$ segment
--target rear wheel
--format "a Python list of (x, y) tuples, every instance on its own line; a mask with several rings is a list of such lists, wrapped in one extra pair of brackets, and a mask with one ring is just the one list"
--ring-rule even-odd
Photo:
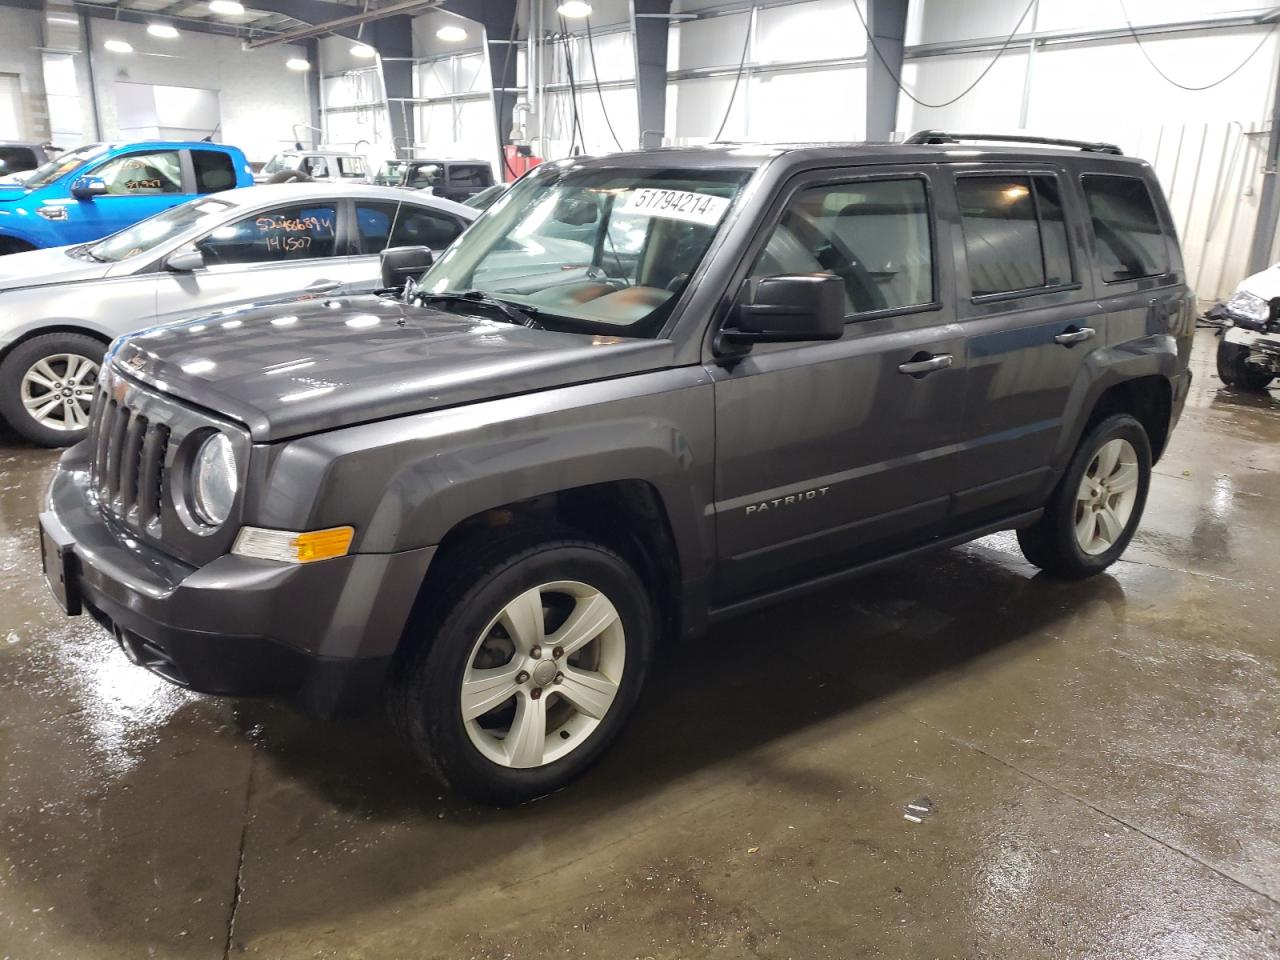
[(13, 429), (34, 443), (49, 447), (68, 446), (84, 438), (87, 433), (90, 409), (106, 345), (89, 335), (72, 333), (52, 333), (34, 337), (16, 346), (0, 365), (0, 411)]
[(1217, 356), (1217, 371), (1220, 378), (1226, 384), (1250, 392), (1263, 392), (1273, 380), (1273, 374), (1250, 367), (1246, 362), (1250, 351), (1246, 346), (1221, 340), (1218, 345)]
[(1038, 523), (1018, 531), (1019, 544), (1027, 560), (1048, 572), (1070, 578), (1082, 578), (1101, 572), (1117, 560), (1129, 544), (1143, 512), (1150, 482), (1151, 456), (1149, 440), (1142, 424), (1129, 414), (1117, 414), (1104, 419), (1087, 432)]
[(583, 773), (616, 737), (639, 696), (652, 651), (655, 627), (650, 598), (635, 571), (609, 547), (559, 531), (546, 538), (512, 538), (466, 557), (450, 556), (450, 582), (432, 585), (439, 605), (415, 618), (405, 639), (417, 649), (398, 673), (389, 696), (393, 720), (418, 757), (448, 784), (479, 801), (500, 804), (518, 803), (554, 791)]

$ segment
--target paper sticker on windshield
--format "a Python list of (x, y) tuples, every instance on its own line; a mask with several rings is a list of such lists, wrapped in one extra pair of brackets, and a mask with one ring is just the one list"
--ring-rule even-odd
[(640, 188), (632, 192), (621, 212), (631, 214), (659, 217), (713, 226), (721, 220), (730, 203), (728, 198), (690, 191)]

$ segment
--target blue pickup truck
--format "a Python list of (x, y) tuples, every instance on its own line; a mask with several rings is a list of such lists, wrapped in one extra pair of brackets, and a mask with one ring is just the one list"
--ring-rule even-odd
[(71, 150), (37, 168), (0, 183), (0, 254), (87, 242), (112, 234), (166, 209), (201, 195), (253, 184), (252, 171), (243, 153), (237, 148), (207, 142), (147, 141), (128, 143), (94, 143)]

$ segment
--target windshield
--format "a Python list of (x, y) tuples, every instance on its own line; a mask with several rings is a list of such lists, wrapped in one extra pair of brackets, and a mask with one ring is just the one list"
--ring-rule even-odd
[(84, 252), (93, 259), (105, 262), (118, 262), (143, 254), (192, 227), (217, 220), (234, 205), (225, 201), (207, 197), (176, 206), (84, 248)]
[(106, 152), (107, 148), (104, 144), (88, 144), (62, 154), (58, 158), (48, 161), (34, 170), (20, 177), (19, 180), (30, 189), (40, 188), (49, 184), (84, 165), (92, 159)]
[(297, 154), (278, 153), (271, 158), (261, 170), (262, 174), (268, 175), (288, 170), (294, 170), (298, 168), (302, 160), (302, 156)]
[(544, 327), (642, 337), (656, 337), (709, 246), (730, 205), (753, 171), (749, 169), (701, 170), (637, 168), (583, 168), (568, 162), (544, 165), (512, 187), (425, 274), (420, 288), (425, 295), (479, 291), (520, 306), (534, 308)]

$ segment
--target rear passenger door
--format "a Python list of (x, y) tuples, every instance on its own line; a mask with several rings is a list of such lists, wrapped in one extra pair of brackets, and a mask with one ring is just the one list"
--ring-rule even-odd
[(715, 504), (719, 556), (716, 592), (722, 602), (778, 588), (924, 542), (935, 535), (948, 509), (964, 379), (963, 339), (950, 307), (953, 279), (931, 202), (931, 167), (902, 167), (883, 172), (825, 171), (796, 179), (784, 191), (742, 266), (740, 277), (832, 272), (845, 282), (847, 317), (843, 338), (833, 342), (757, 345), (740, 360), (710, 366), (715, 382), (716, 426)]
[(949, 526), (964, 530), (1039, 505), (1051, 487), (1055, 473), (1051, 465), (1073, 396), (1085, 383), (1084, 368), (1088, 354), (1106, 341), (1105, 322), (1088, 273), (1082, 200), (1066, 169), (1036, 165), (1022, 168), (960, 170), (953, 175), (961, 234), (957, 250), (957, 308), (963, 324), (968, 372), (957, 469), (955, 513)]

